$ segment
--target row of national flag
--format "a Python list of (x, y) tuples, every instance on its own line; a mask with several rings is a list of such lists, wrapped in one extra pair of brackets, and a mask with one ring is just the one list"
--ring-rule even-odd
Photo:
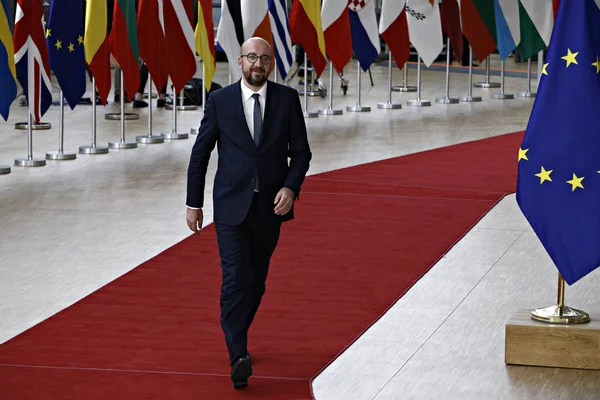
[(261, 36), (273, 45), (280, 75), (285, 79), (292, 61), (291, 42), (300, 44), (312, 63), (318, 76), (322, 74), (328, 59), (340, 72), (355, 54), (363, 70), (367, 70), (375, 60), (380, 51), (380, 36), (384, 39), (400, 68), (409, 58), (411, 42), (428, 67), (438, 57), (443, 48), (442, 35), (443, 31), (450, 37), (453, 51), (461, 59), (463, 51), (463, 35), (467, 37), (477, 58), (482, 61), (497, 48), (504, 59), (515, 49), (526, 59), (547, 46), (553, 24), (553, 0), (382, 0), (380, 18), (377, 22), (374, 0), (293, 0), (289, 22), (286, 17), (285, 0), (222, 0), (222, 12), (217, 39), (230, 61), (230, 71), (235, 78), (240, 78), (240, 72), (236, 62), (241, 44), (251, 36)]
[(33, 120), (37, 123), (52, 103), (51, 91), (50, 70), (54, 73), (67, 103), (73, 109), (86, 91), (86, 64), (94, 78), (100, 100), (105, 104), (111, 87), (110, 66), (111, 53), (123, 72), (124, 90), (131, 99), (137, 91), (140, 83), (140, 61), (145, 62), (152, 79), (157, 88), (165, 87), (169, 76), (176, 92), (180, 91), (196, 72), (196, 52), (202, 58), (206, 84), (210, 89), (216, 66), (216, 61), (212, 15), (212, 0), (197, 0), (197, 25), (193, 27), (193, 4), (191, 0), (138, 0), (114, 0), (112, 26), (108, 26), (107, 0), (87, 0), (84, 22), (81, 0), (51, 0), (47, 26), (44, 32), (42, 0), (17, 0), (14, 33), (9, 21), (8, 0), (0, 0), (0, 114), (7, 121), (11, 104), (16, 96), (17, 80), (25, 92)]

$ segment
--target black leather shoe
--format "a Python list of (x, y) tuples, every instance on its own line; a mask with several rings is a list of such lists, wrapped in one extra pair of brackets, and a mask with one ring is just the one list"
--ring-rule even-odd
[(243, 389), (247, 388), (248, 384), (248, 378), (253, 374), (251, 363), (249, 357), (240, 357), (233, 363), (231, 374), (231, 378), (233, 382), (233, 387), (236, 389)]

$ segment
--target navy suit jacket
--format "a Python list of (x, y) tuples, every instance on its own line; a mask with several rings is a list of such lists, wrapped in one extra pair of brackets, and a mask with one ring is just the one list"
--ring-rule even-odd
[(196, 141), (192, 149), (188, 171), (187, 198), (186, 204), (190, 207), (203, 208), (206, 172), (212, 150), (217, 144), (218, 154), (218, 165), (215, 177), (213, 193), (214, 211), (214, 222), (230, 225), (237, 225), (244, 221), (254, 197), (255, 177), (258, 175), (261, 204), (257, 205), (266, 215), (271, 216), (276, 220), (287, 221), (294, 217), (293, 208), (285, 216), (279, 216), (274, 213), (274, 200), (278, 191), (284, 187), (292, 190), (297, 198), (306, 175), (312, 155), (307, 137), (305, 122), (297, 91), (289, 87), (268, 81), (261, 143), (256, 146), (249, 130), (244, 113), (240, 81), (219, 90), (210, 93), (205, 106), (204, 114)]

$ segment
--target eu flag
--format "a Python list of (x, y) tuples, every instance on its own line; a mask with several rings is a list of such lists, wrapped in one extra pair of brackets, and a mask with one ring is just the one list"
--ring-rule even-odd
[(600, 109), (600, 1), (596, 0), (561, 1), (543, 70), (539, 88), (518, 158), (517, 201), (522, 211), (567, 283), (572, 284), (600, 266)]
[(46, 34), (50, 65), (63, 92), (64, 97), (72, 110), (86, 91), (86, 68), (83, 41), (83, 9), (81, 0), (52, 0), (50, 10)]

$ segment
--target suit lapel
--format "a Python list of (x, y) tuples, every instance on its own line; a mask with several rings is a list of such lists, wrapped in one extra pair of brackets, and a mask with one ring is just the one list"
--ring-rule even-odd
[(232, 105), (235, 122), (239, 129), (236, 133), (236, 137), (243, 148), (247, 150), (249, 154), (253, 154), (255, 149), (255, 145), (249, 128), (245, 116), (243, 104), (243, 99), (241, 89), (241, 81), (234, 84), (234, 88), (230, 104)]

